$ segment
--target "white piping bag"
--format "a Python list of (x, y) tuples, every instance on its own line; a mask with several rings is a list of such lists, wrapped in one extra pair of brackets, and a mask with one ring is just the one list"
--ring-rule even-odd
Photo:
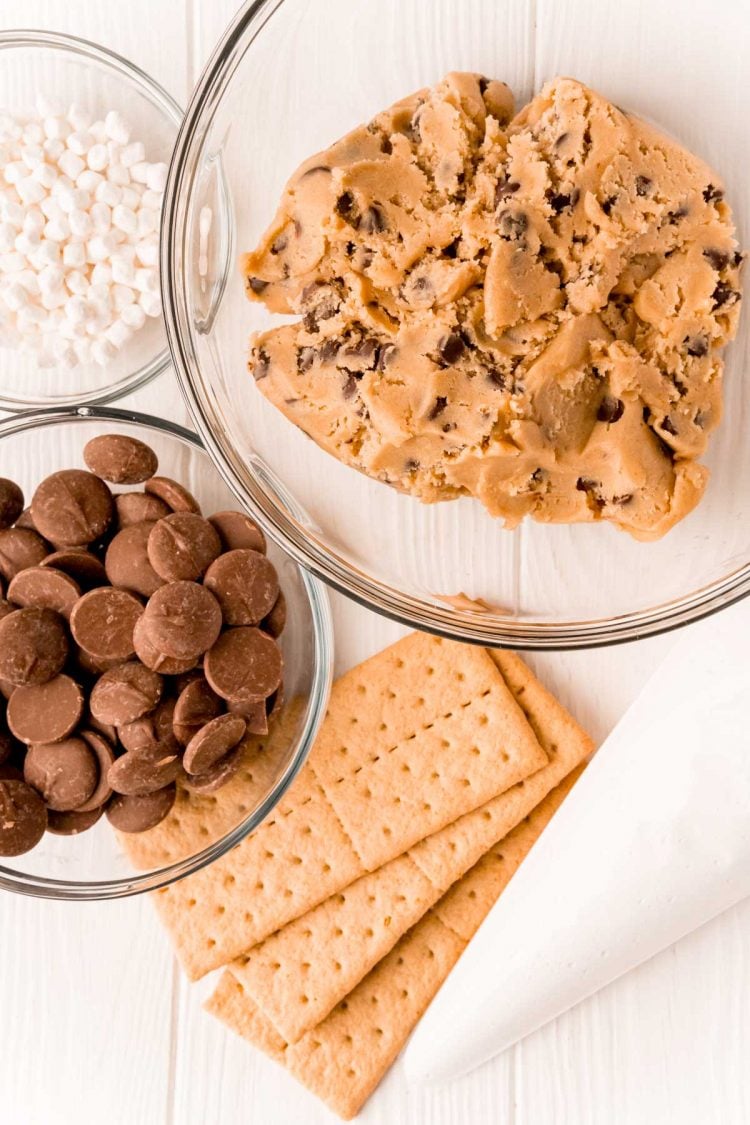
[(462, 1074), (500, 1052), (750, 894), (750, 603), (745, 602), (678, 634), (676, 646), (595, 757), (481, 927), (416, 1030), (405, 1056), (406, 1073), (412, 1081), (442, 1081)]

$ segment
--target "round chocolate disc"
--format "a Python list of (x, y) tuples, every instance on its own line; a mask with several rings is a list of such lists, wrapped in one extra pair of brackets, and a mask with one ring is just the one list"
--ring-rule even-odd
[(217, 513), (209, 517), (209, 521), (218, 532), (224, 551), (248, 548), (265, 554), (266, 549), (266, 541), (262, 531), (249, 516), (242, 512), (230, 510)]
[(209, 522), (195, 513), (184, 512), (172, 514), (154, 525), (148, 537), (148, 557), (155, 572), (167, 581), (198, 580), (221, 552), (221, 544), (218, 534)]
[(174, 710), (173, 729), (176, 738), (184, 747), (208, 723), (223, 712), (225, 705), (208, 684), (202, 675), (186, 686), (177, 699)]
[(281, 681), (283, 668), (281, 653), (275, 641), (259, 629), (251, 627), (239, 627), (226, 630), (205, 656), (204, 671), (210, 686), (224, 699), (241, 703), (264, 699), (278, 687)]
[(184, 486), (170, 478), (156, 476), (145, 482), (144, 487), (146, 492), (159, 498), (167, 505), (172, 512), (189, 512), (200, 514), (202, 509), (195, 498)]
[(18, 528), (25, 528), (33, 530), (36, 530), (30, 508), (25, 508), (15, 522), (15, 526)]
[(81, 595), (81, 589), (74, 579), (62, 571), (50, 566), (35, 566), (18, 572), (11, 581), (8, 590), (8, 599), (20, 607), (36, 606), (53, 610), (68, 620), (74, 605)]
[(65, 738), (74, 730), (80, 721), (84, 708), (84, 696), (78, 684), (67, 675), (62, 674), (45, 683), (17, 687), (8, 703), (7, 714), (8, 725), (16, 738), (25, 744), (44, 743), (53, 743)]
[(161, 698), (164, 684), (162, 677), (138, 661), (132, 661), (115, 666), (103, 674), (94, 686), (90, 696), (89, 704), (92, 715), (99, 721), (116, 726), (127, 724), (154, 710)]
[(49, 550), (48, 546), (37, 532), (31, 529), (14, 527), (0, 530), (0, 575), (10, 582), (21, 570), (39, 565), (47, 555)]
[(24, 499), (22, 491), (16, 483), (6, 478), (0, 478), (0, 529), (8, 528), (14, 525), (23, 512), (24, 504)]
[(42, 838), (47, 826), (47, 811), (43, 802), (35, 791), (23, 781), (13, 780), (1, 780), (0, 785), (0, 855), (10, 857), (22, 854), (32, 849)]
[(267, 734), (268, 730), (268, 723), (267, 700), (261, 700), (256, 702), (246, 703), (228, 703), (228, 709), (230, 713), (241, 716), (245, 719), (248, 733), (259, 736)]
[(108, 581), (104, 566), (100, 560), (86, 548), (80, 547), (73, 547), (52, 552), (39, 564), (44, 567), (51, 567), (68, 575), (84, 590), (107, 585)]
[(57, 472), (46, 478), (37, 488), (32, 498), (31, 509), (33, 519), (38, 532), (57, 546), (76, 546), (89, 544), (100, 538), (108, 529), (114, 516), (114, 504), (112, 495), (106, 484), (93, 474), (82, 470), (70, 469)]
[(133, 630), (143, 611), (142, 603), (129, 592), (109, 587), (102, 587), (90, 591), (81, 597), (72, 609), (70, 627), (75, 641), (84, 651), (99, 660), (126, 660), (134, 656)]
[(69, 649), (64, 620), (50, 609), (31, 607), (17, 610), (0, 620), (0, 678), (15, 685), (40, 684), (52, 679), (63, 669)]
[(115, 753), (109, 740), (96, 730), (84, 729), (79, 732), (79, 737), (85, 741), (96, 758), (98, 765), (98, 778), (96, 786), (90, 797), (78, 808), (77, 812), (89, 812), (100, 808), (108, 801), (112, 794), (112, 790), (107, 779), (109, 769), (115, 760)]
[(90, 810), (62, 811), (48, 810), (48, 831), (56, 835), (77, 835), (87, 830), (97, 823), (104, 811), (103, 807), (99, 806)]
[(174, 784), (163, 789), (145, 796), (138, 797), (115, 794), (106, 809), (106, 817), (116, 830), (126, 833), (135, 833), (145, 831), (157, 825), (168, 815), (174, 804), (176, 796), (176, 788)]
[(178, 675), (186, 673), (194, 668), (198, 657), (196, 656), (181, 660), (168, 656), (160, 651), (150, 640), (143, 615), (138, 621), (134, 630), (134, 644), (137, 657), (145, 666), (164, 675)]
[(226, 785), (239, 771), (245, 759), (245, 745), (242, 743), (202, 774), (196, 775), (186, 775), (184, 782), (185, 787), (191, 791), (200, 794), (212, 793)]
[(144, 796), (155, 792), (176, 780), (183, 772), (182, 762), (178, 753), (167, 753), (161, 743), (154, 746), (135, 751), (129, 751), (117, 759), (110, 768), (107, 775), (108, 783), (115, 792), (128, 796)]
[(280, 590), (276, 601), (269, 614), (265, 617), (261, 623), (261, 628), (271, 636), (276, 639), (281, 635), (286, 625), (287, 613), (287, 605), (284, 593)]
[(204, 584), (214, 595), (220, 604), (225, 625), (257, 625), (272, 609), (279, 594), (279, 584), (275, 569), (266, 556), (250, 549), (241, 549), (223, 554), (212, 563), (205, 574)]
[(116, 515), (119, 528), (122, 529), (137, 523), (148, 522), (154, 522), (165, 517), (170, 514), (171, 510), (164, 502), (156, 496), (144, 492), (120, 493), (115, 498)]
[(202, 775), (239, 744), (246, 732), (246, 722), (240, 715), (225, 714), (217, 716), (196, 733), (186, 747), (183, 760), (185, 770), (192, 775)]
[(158, 459), (154, 451), (143, 442), (135, 438), (120, 434), (105, 434), (91, 439), (85, 446), (83, 452), (84, 461), (92, 473), (106, 481), (118, 484), (140, 484), (155, 474), (158, 468)]
[(149, 560), (147, 546), (151, 529), (158, 525), (148, 522), (131, 525), (121, 530), (113, 537), (106, 551), (105, 566), (107, 577), (112, 585), (136, 593), (148, 599), (166, 581), (156, 573)]
[(160, 746), (164, 753), (177, 754), (181, 752), (173, 731), (173, 720), (175, 708), (175, 700), (168, 696), (161, 701), (154, 711), (118, 728), (118, 737), (123, 747), (128, 751), (153, 750)]
[(180, 660), (196, 658), (214, 644), (218, 637), (222, 626), (222, 616), (220, 606), (212, 594), (201, 585), (188, 581), (175, 581), (161, 587), (150, 599), (144, 613), (144, 629), (148, 638), (158, 651)]
[(33, 745), (29, 748), (24, 763), (24, 780), (40, 793), (48, 807), (57, 811), (68, 811), (77, 809), (89, 799), (97, 786), (99, 771), (97, 759), (86, 742), (77, 736), (59, 742)]

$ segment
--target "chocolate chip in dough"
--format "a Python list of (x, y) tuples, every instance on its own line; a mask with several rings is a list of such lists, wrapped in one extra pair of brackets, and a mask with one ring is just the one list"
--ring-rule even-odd
[(93, 589), (78, 600), (71, 613), (70, 626), (74, 640), (86, 653), (98, 660), (129, 660), (135, 653), (133, 634), (135, 626), (143, 611), (142, 603), (129, 592), (109, 587)]
[(136, 797), (116, 794), (107, 806), (106, 817), (116, 830), (126, 833), (135, 833), (145, 831), (156, 826), (168, 815), (174, 804), (176, 796), (176, 787), (171, 785), (154, 793), (140, 797)]
[(0, 478), (0, 529), (7, 529), (17, 522), (24, 509), (24, 498), (20, 487), (14, 482), (6, 478)]
[(234, 714), (224, 714), (216, 717), (195, 734), (186, 747), (183, 759), (184, 768), (190, 775), (202, 775), (235, 748), (245, 735), (246, 723), (244, 717)]
[(154, 451), (143, 442), (135, 438), (120, 434), (105, 434), (92, 439), (84, 447), (83, 458), (90, 471), (105, 481), (118, 484), (141, 484), (156, 474), (158, 467), (158, 459)]
[(81, 810), (71, 811), (62, 811), (48, 810), (47, 830), (55, 835), (74, 836), (86, 831), (95, 825), (103, 815), (104, 811), (103, 807), (97, 806), (96, 808), (86, 811)]
[(31, 850), (42, 838), (47, 826), (47, 809), (37, 793), (23, 781), (13, 780), (1, 780), (0, 785), (0, 855), (7, 857), (17, 856)]
[(462, 355), (465, 349), (464, 341), (458, 333), (451, 333), (439, 340), (438, 347), (438, 361), (441, 366), (449, 366), (455, 364)]
[(48, 807), (57, 811), (69, 811), (77, 809), (91, 797), (97, 785), (99, 773), (98, 763), (88, 744), (80, 737), (72, 737), (59, 742), (33, 745), (29, 748), (24, 763), (24, 777), (26, 782), (39, 792)]
[(154, 522), (165, 517), (170, 514), (171, 510), (166, 503), (158, 497), (144, 492), (119, 493), (115, 498), (116, 517), (119, 529), (143, 522)]
[(156, 476), (145, 482), (144, 488), (147, 493), (156, 497), (164, 502), (172, 512), (191, 512), (197, 514), (201, 514), (200, 506), (194, 496), (182, 485), (170, 478)]
[(209, 521), (194, 513), (175, 513), (157, 522), (152, 528), (148, 538), (148, 558), (155, 572), (166, 581), (197, 580), (204, 574), (209, 566), (221, 553), (221, 542), (218, 534)]
[(275, 639), (281, 636), (285, 627), (287, 618), (287, 605), (285, 596), (282, 590), (279, 590), (278, 596), (271, 610), (261, 622), (261, 629)]
[(17, 610), (0, 620), (0, 678), (15, 685), (40, 684), (50, 680), (61, 672), (68, 655), (69, 647), (64, 621), (58, 614), (48, 609), (32, 607)]
[(151, 531), (157, 525), (151, 521), (131, 525), (119, 531), (110, 542), (105, 555), (105, 568), (110, 584), (148, 598), (166, 581), (154, 569), (149, 560), (147, 547)]
[(179, 753), (171, 752), (160, 743), (135, 751), (129, 751), (117, 759), (110, 768), (107, 775), (108, 783), (115, 792), (127, 796), (144, 796), (154, 793), (175, 781), (182, 773), (182, 763)]
[(622, 416), (624, 412), (624, 403), (618, 398), (610, 394), (605, 394), (602, 399), (597, 412), (597, 419), (602, 422), (613, 424), (617, 422)]
[(263, 554), (266, 552), (266, 541), (262, 531), (249, 516), (242, 512), (229, 510), (216, 513), (209, 517), (209, 521), (218, 533), (223, 550), (228, 551), (239, 549), (251, 549)]
[(177, 581), (161, 587), (149, 600), (144, 616), (144, 631), (151, 644), (160, 652), (179, 660), (196, 659), (216, 642), (222, 626), (222, 613), (218, 602), (211, 592), (195, 582)]
[(98, 772), (97, 784), (91, 795), (76, 811), (80, 813), (89, 812), (103, 807), (112, 795), (112, 790), (109, 785), (107, 777), (109, 769), (115, 760), (115, 755), (112, 742), (98, 731), (90, 729), (82, 729), (79, 733), (79, 737), (83, 739), (89, 747), (97, 762)]
[(16, 574), (22, 570), (39, 565), (48, 554), (49, 548), (40, 535), (32, 529), (14, 527), (0, 530), (0, 575), (10, 582)]
[(80, 687), (69, 675), (61, 674), (45, 683), (17, 687), (8, 703), (7, 720), (9, 728), (18, 740), (27, 744), (58, 742), (72, 733), (80, 722), (84, 709), (84, 696)]
[(138, 621), (134, 630), (133, 638), (136, 655), (141, 662), (148, 668), (164, 675), (178, 675), (187, 673), (194, 668), (200, 654), (183, 659), (178, 659), (167, 655), (162, 652), (154, 645), (149, 636), (143, 616)]
[(186, 686), (178, 697), (174, 708), (173, 725), (174, 734), (180, 744), (186, 746), (195, 735), (212, 720), (219, 716), (224, 709), (224, 703), (209, 685), (202, 675)]
[(108, 584), (106, 572), (103, 564), (97, 557), (84, 547), (73, 547), (52, 552), (39, 565), (45, 567), (52, 567), (68, 575), (78, 584), (81, 590), (87, 590)]
[(204, 585), (216, 598), (220, 605), (225, 625), (256, 625), (272, 610), (279, 593), (279, 582), (275, 569), (266, 556), (252, 550), (245, 549), (227, 552), (212, 562), (204, 577)]
[(114, 516), (114, 503), (112, 495), (106, 484), (93, 474), (82, 470), (70, 469), (57, 472), (47, 477), (37, 488), (31, 500), (32, 517), (39, 533), (57, 546), (85, 546), (99, 539), (109, 528)]
[(8, 588), (8, 599), (21, 608), (33, 606), (54, 610), (67, 620), (75, 604), (81, 596), (81, 589), (74, 579), (62, 571), (51, 567), (37, 566), (20, 571), (15, 575)]
[(204, 671), (209, 684), (219, 696), (230, 701), (250, 702), (265, 698), (280, 685), (283, 669), (281, 653), (275, 641), (257, 628), (239, 627), (226, 630), (206, 655), (204, 661)]
[(89, 702), (91, 713), (98, 721), (115, 726), (119, 726), (132, 722), (155, 709), (161, 698), (164, 686), (163, 677), (137, 661), (132, 661), (116, 666), (104, 673), (94, 685)]

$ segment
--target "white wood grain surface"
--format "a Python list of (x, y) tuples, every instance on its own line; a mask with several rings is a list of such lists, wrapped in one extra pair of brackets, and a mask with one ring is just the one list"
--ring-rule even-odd
[[(148, 902), (138, 899), (112, 904), (58, 905), (7, 896), (0, 899), (0, 1125), (272, 1125), (324, 1125), (334, 1119), (279, 1069), (235, 1039), (201, 1011), (205, 987), (188, 987), (179, 977)], [(467, 1078), (439, 1091), (408, 1090), (397, 1064), (362, 1116), (369, 1125), (578, 1125), (748, 1125), (750, 1117), (750, 901), (713, 922)], [(621, 21), (640, 21), (636, 41), (654, 69), (666, 67), (674, 93), (674, 126), (684, 128), (679, 102), (706, 85), (704, 34), (710, 46), (715, 5), (664, 0), (496, 0), (508, 7), (507, 19), (527, 33), (535, 64), (518, 70), (530, 86), (562, 70), (602, 84), (621, 83), (623, 100), (649, 105), (650, 90), (628, 86), (628, 62), (619, 57), (614, 78), (607, 56), (617, 52)], [(233, 12), (235, 0), (133, 0), (115, 4), (83, 0), (1, 0), (0, 26), (67, 30), (110, 45), (156, 76), (183, 104), (198, 71)], [(609, 730), (672, 642), (664, 638), (606, 651), (538, 656), (531, 661), (598, 738)], [(334, 597), (338, 668), (347, 666), (395, 638), (398, 627)], [(177, 419), (187, 417), (170, 374), (129, 399), (130, 404)], [(715, 59), (721, 103), (749, 98), (743, 60)], [(724, 3), (721, 19), (750, 20), (744, 0)], [(719, 119), (716, 134), (717, 154), (724, 140)], [(471, 0), (450, 0), (464, 5), (471, 19)]]

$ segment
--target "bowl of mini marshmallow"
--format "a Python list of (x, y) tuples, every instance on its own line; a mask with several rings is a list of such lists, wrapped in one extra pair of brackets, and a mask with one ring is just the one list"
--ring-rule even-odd
[(0, 33), (0, 410), (19, 411), (41, 406), (83, 406), (119, 398), (160, 374), (169, 363), (159, 287), (159, 237), (162, 199), (170, 158), (181, 119), (181, 109), (166, 91), (127, 60), (95, 44), (59, 34), (25, 30)]

